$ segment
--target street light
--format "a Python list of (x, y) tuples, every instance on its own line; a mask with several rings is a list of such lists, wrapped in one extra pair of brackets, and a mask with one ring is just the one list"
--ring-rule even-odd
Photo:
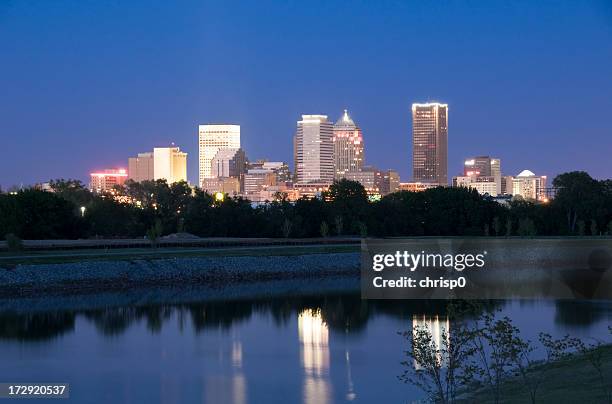
[(220, 192), (216, 192), (214, 195), (215, 201), (219, 202), (219, 203), (223, 202), (225, 197), (224, 193)]
[(84, 217), (86, 209), (85, 206), (82, 206), (80, 207), (81, 217)]

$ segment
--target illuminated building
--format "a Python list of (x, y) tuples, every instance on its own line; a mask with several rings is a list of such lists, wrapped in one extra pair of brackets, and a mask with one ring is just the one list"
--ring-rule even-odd
[(165, 179), (169, 185), (170, 184), (182, 181), (187, 181), (187, 153), (181, 152), (179, 147), (165, 147), (161, 148), (154, 148), (153, 154), (154, 164), (153, 162), (154, 180)]
[(303, 184), (314, 183), (322, 183), (331, 184), (334, 179), (334, 154), (333, 131), (333, 124), (329, 122), (327, 115), (302, 115), (302, 120), (297, 122), (297, 130), (294, 140), (295, 170), (297, 183)]
[(230, 177), (241, 178), (245, 171), (246, 161), (246, 156), (244, 152), (241, 148), (225, 148), (219, 150), (213, 159), (211, 164), (212, 168), (212, 177), (216, 178), (221, 177)]
[(390, 193), (395, 192), (399, 189), (399, 174), (393, 170), (382, 171), (372, 166), (365, 166), (359, 171), (346, 172), (341, 175), (341, 178), (358, 182), (363, 186), (369, 195), (386, 195)]
[(297, 192), (299, 197), (304, 197), (309, 198), (320, 197), (322, 193), (328, 191), (330, 184), (328, 183), (313, 183), (301, 184), (297, 183), (292, 186)]
[(291, 174), (288, 167), (287, 163), (278, 161), (269, 161), (261, 159), (253, 163), (248, 163), (248, 169), (260, 169), (272, 171), (276, 174), (276, 183), (287, 183), (291, 181)]
[(524, 170), (512, 179), (512, 196), (520, 196), (525, 199), (545, 201), (546, 199), (546, 176), (537, 176), (532, 172), (528, 170)]
[(471, 175), (467, 176), (459, 176), (453, 177), (453, 187), (463, 187), (477, 190), (478, 193), (482, 195), (487, 195), (496, 196), (501, 194), (501, 187), (500, 176), (496, 182), (496, 178), (492, 176), (484, 176)]
[(464, 161), (464, 176), (494, 176), (501, 175), (500, 159), (496, 158), (492, 158), (488, 156), (479, 156), (475, 157), (469, 158)]
[(448, 119), (448, 104), (428, 103), (423, 104), (415, 103), (412, 107), (413, 172), (413, 182), (433, 183), (443, 185), (448, 185), (447, 163)]
[(406, 183), (400, 183), (399, 186), (399, 191), (421, 192), (426, 190), (429, 189), (435, 188), (442, 185), (440, 185), (433, 183), (413, 182), (410, 182)]
[(276, 180), (276, 176), (273, 171), (264, 169), (250, 169), (244, 176), (244, 194), (247, 199), (256, 202), (261, 201), (259, 195), (260, 191), (264, 190), (268, 187), (277, 185)]
[(361, 130), (350, 117), (346, 109), (345, 109), (342, 117), (338, 119), (333, 128), (334, 156), (334, 168), (336, 177), (342, 177), (343, 173), (360, 171), (364, 163), (364, 147), (363, 138)]
[(239, 178), (231, 177), (221, 177), (217, 178), (204, 179), (201, 185), (202, 190), (206, 191), (207, 193), (212, 194), (219, 192), (233, 196), (239, 195), (241, 191), (241, 181)]
[(383, 172), (383, 176), (382, 183), (380, 187), (380, 192), (383, 196), (388, 194), (393, 193), (398, 191), (400, 187), (400, 177), (398, 172), (390, 169), (385, 172)]
[(477, 156), (469, 158), (464, 161), (464, 168), (463, 176), (459, 176), (453, 177), (453, 186), (458, 187), (465, 187), (475, 189), (481, 194), (485, 194), (495, 196), (505, 194), (503, 180), (501, 173), (501, 160), (497, 158), (492, 158), (488, 156)]
[(140, 153), (135, 157), (130, 157), (128, 160), (128, 179), (137, 182), (152, 180), (154, 179), (154, 160), (152, 151), (145, 153)]
[(164, 179), (170, 184), (181, 181), (187, 181), (187, 153), (181, 152), (179, 147), (172, 146), (170, 147), (162, 147), (154, 148), (153, 152), (140, 153), (135, 157), (128, 158), (128, 179), (138, 182), (154, 180)]
[(124, 184), (126, 180), (128, 175), (126, 169), (106, 169), (106, 170), (90, 173), (90, 190), (93, 192), (100, 193), (112, 190), (114, 186), (120, 186)]
[(209, 178), (213, 178), (212, 167), (212, 161), (220, 149), (225, 148), (240, 148), (240, 125), (210, 124), (206, 125), (199, 125), (199, 184), (201, 185), (204, 179)]
[(366, 191), (369, 195), (380, 194), (380, 189), (382, 181), (382, 172), (372, 167), (367, 167), (361, 171), (346, 172), (342, 174), (342, 178), (360, 183), (364, 187)]
[(243, 177), (243, 193), (246, 198), (253, 202), (261, 202), (275, 200), (274, 195), (278, 192), (289, 192), (290, 178), (289, 169), (286, 163), (282, 162), (269, 162), (261, 160), (255, 163), (250, 164), (246, 174)]

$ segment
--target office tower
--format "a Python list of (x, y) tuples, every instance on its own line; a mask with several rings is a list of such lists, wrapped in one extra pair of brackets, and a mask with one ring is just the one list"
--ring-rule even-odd
[(106, 170), (90, 173), (90, 190), (93, 192), (99, 193), (108, 191), (112, 190), (114, 186), (120, 186), (124, 184), (126, 180), (128, 175), (126, 169), (104, 169)]
[(486, 194), (494, 196), (503, 194), (503, 188), (501, 172), (501, 163), (500, 159), (487, 156), (477, 156), (469, 158), (464, 161), (464, 165), (463, 176), (453, 177), (453, 186), (461, 186), (475, 189), (481, 194)]
[(225, 149), (220, 149), (212, 160), (211, 166), (212, 170), (212, 178), (227, 177), (232, 177), (239, 178), (245, 173), (246, 157), (245, 152), (240, 148), (229, 148)]
[(361, 130), (350, 117), (345, 108), (343, 115), (336, 122), (333, 129), (334, 155), (334, 168), (336, 177), (341, 177), (343, 173), (359, 171), (362, 169), (364, 162), (364, 147), (363, 138)]
[(485, 195), (496, 196), (501, 194), (501, 177), (470, 175), (460, 176), (453, 177), (453, 187), (463, 187), (477, 190), (478, 194)]
[(448, 118), (448, 108), (447, 104), (434, 103), (427, 103), (423, 104), (415, 103), (412, 107), (413, 164), (413, 181), (419, 182), (439, 184), (444, 186), (448, 184), (447, 164)]
[(493, 158), (489, 156), (475, 156), (477, 157), (472, 157), (464, 161), (464, 176), (469, 176), (473, 175), (482, 176), (495, 176), (493, 177), (501, 176), (501, 162), (499, 158)]
[(240, 148), (240, 125), (210, 124), (206, 125), (199, 125), (199, 185), (202, 185), (204, 179), (209, 178), (213, 178), (212, 171), (212, 160), (220, 149), (225, 148)]
[(491, 176), (491, 171), (492, 159), (488, 156), (478, 156), (464, 160), (464, 175), (467, 176), (475, 175), (480, 176)]
[(329, 122), (327, 115), (302, 115), (302, 120), (297, 122), (297, 129), (295, 137), (295, 164), (296, 178), (297, 182), (302, 184), (311, 183), (331, 184), (334, 179), (334, 154), (333, 131), (333, 124)]
[(153, 155), (153, 166), (154, 180), (165, 179), (169, 185), (170, 184), (181, 181), (187, 181), (187, 153), (181, 152), (179, 147), (161, 147), (159, 148), (154, 148)]
[(292, 180), (290, 171), (287, 163), (278, 161), (274, 162), (268, 161), (264, 159), (260, 159), (258, 160), (247, 164), (247, 170), (257, 169), (261, 169), (270, 171), (274, 172), (276, 179), (277, 183), (286, 183)]
[(232, 177), (219, 177), (217, 178), (205, 179), (201, 185), (201, 189), (209, 194), (213, 194), (219, 192), (233, 196), (236, 196), (240, 194), (242, 186), (240, 178)]
[(154, 179), (154, 160), (152, 151), (145, 153), (138, 153), (137, 157), (130, 157), (128, 160), (128, 179), (137, 182), (152, 180)]
[(521, 196), (525, 199), (538, 200), (545, 200), (546, 196), (546, 176), (537, 176), (532, 172), (528, 170), (524, 170), (512, 179), (512, 192), (513, 196)]
[(501, 160), (498, 158), (491, 158), (490, 161), (490, 175), (496, 178), (501, 178)]
[(382, 196), (399, 191), (400, 181), (400, 177), (398, 172), (390, 169), (383, 173), (382, 179), (382, 183), (380, 187), (380, 192)]

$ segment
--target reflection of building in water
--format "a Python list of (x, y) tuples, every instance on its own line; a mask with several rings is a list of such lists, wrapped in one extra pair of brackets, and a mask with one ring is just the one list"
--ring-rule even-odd
[(205, 403), (221, 403), (244, 404), (247, 402), (247, 389), (246, 380), (243, 374), (237, 373), (229, 377), (221, 376), (215, 376), (207, 377), (205, 381)]
[(205, 390), (204, 403), (216, 403), (247, 404), (247, 381), (242, 370), (243, 362), (243, 349), (240, 340), (232, 340), (231, 351), (227, 352), (229, 347), (219, 348), (219, 365), (227, 364), (228, 353), (231, 360), (231, 369), (228, 370), (226, 366), (218, 372), (215, 376), (205, 378)]
[(301, 352), (301, 363), (304, 370), (304, 380), (303, 395), (305, 403), (311, 403), (324, 404), (331, 401), (331, 386), (328, 379), (329, 361), (329, 333), (328, 326), (323, 322), (320, 310), (307, 309), (298, 314), (298, 330)]
[(240, 369), (242, 366), (242, 345), (240, 341), (234, 341), (232, 345), (232, 352), (231, 357), (232, 361), (232, 365), (236, 368)]
[(353, 401), (356, 397), (357, 396), (354, 390), (354, 386), (351, 373), (350, 357), (349, 352), (348, 350), (345, 350), (345, 354), (347, 370), (347, 380), (348, 390), (346, 396), (346, 400), (349, 401)]
[[(415, 336), (417, 329), (424, 328), (430, 333), (432, 342), (433, 342), (438, 350), (444, 349), (444, 343), (443, 338), (446, 338), (446, 346), (448, 346), (450, 331), (450, 323), (447, 316), (429, 315), (413, 315), (412, 322), (413, 337)], [(446, 363), (448, 358), (442, 358), (440, 354), (439, 360), (442, 360), (443, 367)], [(417, 369), (420, 367), (415, 361), (414, 365)]]

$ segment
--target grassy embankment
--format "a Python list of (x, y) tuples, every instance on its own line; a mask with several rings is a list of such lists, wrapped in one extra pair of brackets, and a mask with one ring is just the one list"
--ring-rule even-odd
[(176, 258), (183, 258), (225, 256), (266, 256), (338, 253), (359, 252), (360, 246), (356, 245), (321, 245), (287, 246), (235, 247), (213, 248), (149, 248), (103, 249), (63, 250), (41, 251), (23, 251), (19, 252), (5, 251), (0, 252), (0, 268), (10, 268), (20, 264), (50, 264), (89, 261), (148, 260)]
[[(537, 391), (536, 402), (546, 404), (551, 403), (609, 403), (604, 393), (599, 375), (589, 361), (583, 355), (576, 355), (565, 360), (539, 366), (546, 366), (543, 380)], [(530, 396), (520, 379), (509, 379), (503, 384), (500, 403), (504, 404), (517, 403), (530, 403)], [(612, 392), (612, 345), (607, 345), (597, 348), (602, 354), (603, 371), (604, 379), (608, 385), (608, 392)], [(481, 403), (494, 403), (487, 391), (476, 391), (469, 397), (468, 402)]]

